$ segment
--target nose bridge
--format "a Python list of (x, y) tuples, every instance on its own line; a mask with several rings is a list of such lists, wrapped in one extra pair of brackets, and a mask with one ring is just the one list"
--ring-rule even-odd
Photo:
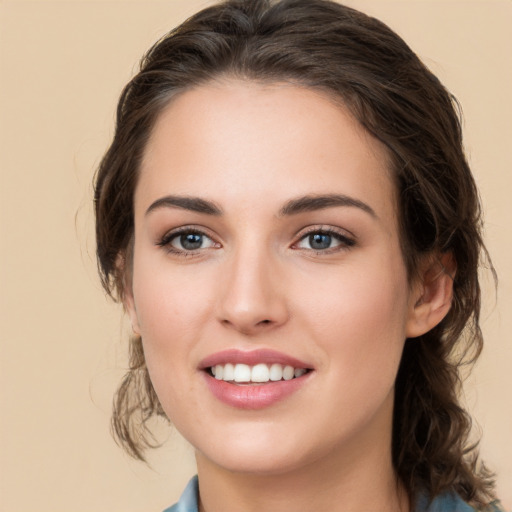
[(220, 319), (222, 323), (247, 334), (258, 332), (263, 329), (282, 324), (288, 318), (285, 298), (279, 276), (279, 264), (278, 257), (268, 243), (264, 243), (256, 237), (248, 237), (236, 246), (226, 264), (222, 297), (220, 303)]

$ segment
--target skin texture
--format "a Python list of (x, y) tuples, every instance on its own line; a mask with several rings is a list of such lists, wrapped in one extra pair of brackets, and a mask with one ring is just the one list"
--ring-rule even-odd
[[(168, 417), (196, 449), (203, 509), (212, 512), (235, 506), (235, 510), (338, 510), (342, 501), (344, 510), (407, 510), (408, 504), (394, 478), (390, 448), (394, 382), (405, 338), (419, 335), (438, 323), (450, 308), (451, 280), (437, 273), (434, 281), (409, 283), (400, 248), (394, 184), (390, 176), (386, 149), (368, 134), (343, 108), (319, 92), (284, 84), (259, 84), (228, 80), (199, 87), (175, 97), (159, 118), (147, 146), (135, 197), (135, 233), (133, 265), (125, 302), (135, 331), (142, 336), (147, 364), (154, 387)], [(243, 410), (224, 404), (211, 394), (199, 364), (205, 357), (232, 348), (240, 350), (271, 349), (304, 361), (313, 370), (300, 388), (285, 399), (259, 410)], [(283, 216), (282, 207), (295, 198), (339, 194), (364, 203), (372, 212), (357, 205), (334, 206)], [(215, 215), (168, 205), (150, 206), (169, 194), (175, 197), (197, 197), (212, 202), (223, 213)], [(186, 251), (173, 230), (190, 227), (204, 234), (200, 249)], [(333, 230), (343, 238), (333, 237), (330, 249), (313, 250), (308, 237), (311, 231)], [(432, 266), (425, 265), (424, 275), (433, 275)]]

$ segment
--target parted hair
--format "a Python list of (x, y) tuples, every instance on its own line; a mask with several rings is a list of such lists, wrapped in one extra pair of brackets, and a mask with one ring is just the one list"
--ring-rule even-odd
[[(175, 94), (221, 78), (290, 83), (322, 91), (342, 102), (360, 124), (387, 147), (398, 194), (398, 212), (402, 249), (410, 280), (425, 257), (450, 254), (457, 268), (453, 280), (453, 302), (450, 311), (440, 324), (420, 337), (406, 340), (395, 388), (392, 453), (395, 470), (412, 499), (425, 492), (432, 497), (451, 490), (480, 509), (493, 499), (492, 476), (478, 460), (477, 445), (470, 442), (471, 418), (459, 402), (462, 366), (473, 363), (481, 352), (483, 340), (479, 323), (480, 301), (479, 268), (483, 263), (495, 274), (482, 241), (479, 196), (464, 153), (459, 104), (400, 37), (383, 23), (353, 9), (328, 0), (230, 0), (201, 10), (156, 43), (142, 59), (139, 71), (123, 90), (117, 108), (117, 121), (113, 140), (102, 160), (95, 178), (95, 204), (98, 266), (104, 288), (113, 298), (121, 301), (129, 273), (134, 231), (133, 201), (141, 160), (156, 119)], [(130, 338), (130, 367), (114, 398), (113, 430), (117, 440), (133, 457), (144, 460), (145, 449), (156, 445), (148, 423), (153, 416), (165, 416), (147, 373), (140, 336)]]

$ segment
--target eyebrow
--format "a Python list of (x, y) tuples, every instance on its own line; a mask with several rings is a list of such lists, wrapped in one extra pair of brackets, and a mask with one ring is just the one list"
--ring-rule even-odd
[[(283, 206), (279, 212), (279, 216), (287, 216), (335, 207), (353, 207), (358, 208), (369, 214), (373, 217), (378, 218), (374, 210), (367, 204), (355, 198), (340, 194), (329, 194), (325, 195), (312, 195), (304, 196), (290, 200)], [(146, 215), (155, 210), (166, 207), (171, 208), (177, 208), (215, 216), (219, 216), (223, 214), (222, 209), (213, 202), (202, 198), (185, 196), (173, 196), (171, 195), (160, 198), (152, 203), (146, 211)]]
[(310, 195), (290, 200), (283, 206), (279, 213), (280, 216), (287, 216), (292, 215), (335, 207), (353, 207), (358, 208), (369, 214), (376, 219), (378, 217), (374, 210), (367, 204), (355, 198), (340, 194), (330, 194), (326, 195)]
[(183, 209), (200, 213), (217, 216), (222, 215), (222, 210), (214, 203), (210, 201), (196, 197), (178, 196), (165, 196), (153, 202), (146, 211), (146, 215), (155, 210), (166, 207)]

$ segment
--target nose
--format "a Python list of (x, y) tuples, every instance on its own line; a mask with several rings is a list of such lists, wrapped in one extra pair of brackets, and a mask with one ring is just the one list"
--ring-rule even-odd
[(226, 272), (223, 278), (222, 291), (218, 305), (218, 319), (224, 326), (235, 330), (246, 335), (252, 336), (271, 330), (284, 324), (289, 318), (285, 290), (285, 282), (276, 257), (264, 250), (256, 251), (246, 250), (248, 251), (240, 251), (226, 262)]

